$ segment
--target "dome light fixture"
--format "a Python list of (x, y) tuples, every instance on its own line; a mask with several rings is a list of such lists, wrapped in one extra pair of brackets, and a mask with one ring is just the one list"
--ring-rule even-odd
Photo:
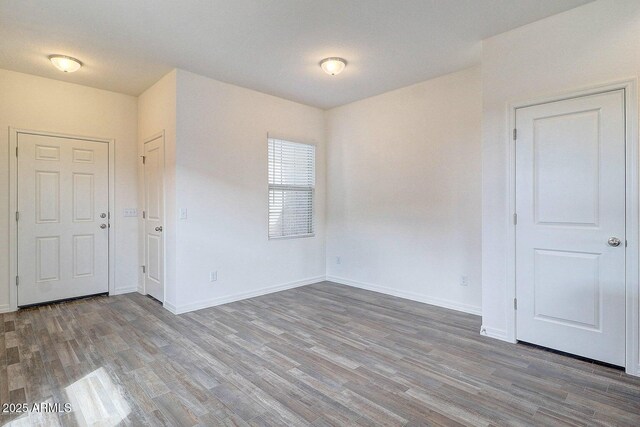
[(82, 67), (82, 63), (77, 59), (68, 56), (62, 55), (50, 55), (49, 59), (54, 66), (61, 71), (68, 73), (72, 73), (78, 70)]
[(320, 66), (324, 72), (328, 74), (333, 76), (341, 73), (345, 68), (347, 64), (346, 60), (342, 58), (336, 57), (331, 57), (323, 59), (320, 63)]

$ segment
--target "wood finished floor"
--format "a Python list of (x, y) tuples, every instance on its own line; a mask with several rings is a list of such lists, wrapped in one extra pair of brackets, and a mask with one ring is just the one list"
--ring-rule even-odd
[(513, 345), (479, 336), (480, 317), (325, 282), (177, 316), (172, 315), (149, 298), (136, 294), (94, 298), (24, 310), (3, 315), (0, 324), (0, 402), (27, 402), (72, 403), (74, 412), (59, 414), (2, 415), (0, 426), (11, 420), (16, 425), (75, 425), (79, 424), (112, 425), (302, 425), (387, 425), (391, 426), (446, 425), (640, 425), (640, 380), (617, 370), (523, 345)]

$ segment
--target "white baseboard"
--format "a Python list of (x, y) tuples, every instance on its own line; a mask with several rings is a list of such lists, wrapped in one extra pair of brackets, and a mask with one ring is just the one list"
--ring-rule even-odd
[(139, 291), (137, 286), (133, 286), (131, 287), (115, 289), (113, 295), (118, 295), (135, 292)]
[(506, 331), (489, 327), (482, 325), (480, 331), (481, 335), (511, 343), (515, 342), (509, 338)]
[(634, 370), (634, 367), (632, 365), (631, 368), (628, 368), (625, 370), (626, 374), (638, 377), (640, 377), (640, 365), (638, 365)]
[(10, 306), (12, 305), (7, 304), (5, 305), (0, 306), (0, 313), (8, 313), (17, 311), (17, 308), (13, 307)]
[(424, 295), (371, 284), (351, 280), (333, 276), (327, 276), (326, 280), (337, 283), (349, 286), (372, 291), (424, 303), (476, 315), (481, 315), (481, 307), (466, 304), (462, 304), (454, 301)]
[(229, 303), (272, 293), (320, 282), (325, 280), (325, 276), (314, 277), (288, 283), (261, 288), (253, 291), (216, 298), (182, 305), (178, 306), (165, 302), (164, 307), (174, 314), (181, 314), (193, 311)]
[(165, 301), (162, 306), (173, 314), (180, 314), (177, 309), (175, 305), (169, 302)]

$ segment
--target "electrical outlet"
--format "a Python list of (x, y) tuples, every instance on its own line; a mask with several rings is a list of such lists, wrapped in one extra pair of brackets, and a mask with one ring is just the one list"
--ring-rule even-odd
[(468, 276), (464, 275), (463, 274), (460, 278), (460, 286), (468, 286)]
[(335, 259), (335, 263), (339, 265), (340, 263), (341, 265), (341, 257), (339, 256), (338, 255)]
[(212, 282), (217, 281), (217, 271), (211, 271), (209, 277), (209, 281)]

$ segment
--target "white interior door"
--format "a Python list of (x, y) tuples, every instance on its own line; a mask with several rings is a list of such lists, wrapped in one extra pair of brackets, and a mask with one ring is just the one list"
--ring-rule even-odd
[(619, 90), (518, 109), (516, 113), (517, 136), (516, 147), (516, 206), (517, 212), (516, 249), (517, 339), (620, 366), (625, 366), (625, 101), (624, 90)]
[(18, 149), (18, 274), (19, 278), (18, 295), (18, 305), (22, 306), (82, 296), (108, 292), (109, 199), (108, 144), (75, 139), (19, 133), (17, 141)]
[(144, 144), (144, 177), (145, 187), (144, 191), (145, 205), (144, 237), (145, 241), (145, 271), (144, 276), (146, 293), (162, 302), (164, 298), (164, 252), (163, 235), (164, 213), (164, 189), (163, 185), (164, 165), (164, 142), (161, 136)]

